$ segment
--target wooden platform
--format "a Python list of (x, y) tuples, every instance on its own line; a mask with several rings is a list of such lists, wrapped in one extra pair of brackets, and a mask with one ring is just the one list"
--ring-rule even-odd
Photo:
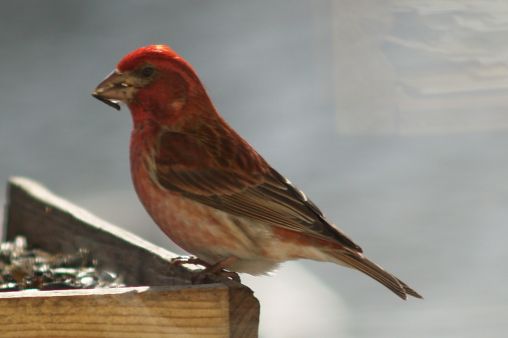
[(44, 291), (31, 290), (14, 292), (0, 293), (0, 337), (131, 337), (136, 338), (161, 337), (258, 337), (259, 303), (249, 288), (230, 280), (217, 278), (212, 284), (193, 285), (190, 278), (197, 272), (169, 263), (175, 255), (101, 219), (57, 196), (35, 182), (24, 178), (14, 178), (9, 182), (8, 201), (4, 239), (12, 240), (17, 235), (25, 236), (30, 246), (53, 252), (71, 253), (81, 248), (89, 249), (102, 267), (120, 273), (129, 287), (110, 289), (95, 289)]

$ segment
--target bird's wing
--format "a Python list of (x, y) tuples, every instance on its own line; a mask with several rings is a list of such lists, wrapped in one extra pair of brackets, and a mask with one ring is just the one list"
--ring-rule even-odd
[(216, 146), (209, 145), (189, 135), (166, 131), (160, 136), (158, 149), (155, 157), (156, 177), (160, 185), (169, 190), (180, 193), (186, 197), (209, 206), (237, 216), (251, 219), (326, 240), (331, 240), (355, 251), (362, 252), (361, 248), (336, 227), (327, 221), (320, 210), (298, 189), (288, 180), (272, 168), (244, 141), (240, 139), (233, 145), (228, 145), (229, 149), (234, 149), (234, 153), (226, 158)]

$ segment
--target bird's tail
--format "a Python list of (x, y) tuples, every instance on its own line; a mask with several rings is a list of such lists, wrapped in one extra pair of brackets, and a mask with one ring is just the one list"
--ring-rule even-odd
[(372, 262), (361, 253), (352, 251), (346, 249), (346, 250), (335, 251), (330, 254), (338, 261), (338, 263), (358, 270), (366, 274), (381, 283), (401, 298), (406, 299), (408, 295), (418, 298), (424, 298), (406, 284), (391, 274), (386, 271), (378, 265)]

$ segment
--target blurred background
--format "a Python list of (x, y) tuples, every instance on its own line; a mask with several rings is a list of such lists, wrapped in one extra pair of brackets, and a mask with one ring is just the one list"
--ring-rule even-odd
[(328, 264), (302, 261), (284, 264), (274, 277), (243, 277), (244, 282), (252, 288), (262, 304), (260, 337), (461, 337), (502, 337), (508, 329), (508, 249), (505, 241), (508, 235), (508, 1), (440, 0), (368, 1), (364, 0), (152, 1), (60, 1), (0, 1), (0, 181), (4, 184), (11, 175), (22, 175), (41, 181), (52, 190), (96, 214), (170, 250), (182, 253), (160, 232), (141, 207), (131, 185), (128, 161), (128, 146), (131, 122), (128, 110), (118, 112), (93, 99), (89, 94), (124, 54), (140, 46), (155, 43), (167, 43), (194, 65), (220, 112), (275, 167), (298, 185), (374, 259), (424, 295), (426, 299), (404, 302), (363, 274)]

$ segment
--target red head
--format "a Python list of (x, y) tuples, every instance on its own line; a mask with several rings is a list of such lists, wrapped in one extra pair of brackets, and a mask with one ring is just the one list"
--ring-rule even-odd
[(172, 123), (188, 114), (196, 113), (196, 109), (192, 106), (197, 104), (201, 107), (200, 111), (206, 110), (211, 114), (216, 114), (206, 93), (191, 65), (166, 45), (150, 45), (138, 49), (128, 54), (119, 62), (115, 71), (102, 82), (98, 86), (93, 94), (98, 99), (119, 109), (118, 101), (124, 102), (129, 106), (135, 123), (148, 119), (163, 123)]
[(124, 56), (117, 66), (117, 70), (120, 72), (132, 71), (148, 64), (156, 64), (167, 68), (169, 63), (175, 65), (180, 64), (180, 67), (186, 67), (192, 69), (190, 65), (167, 45), (149, 45), (135, 50)]

